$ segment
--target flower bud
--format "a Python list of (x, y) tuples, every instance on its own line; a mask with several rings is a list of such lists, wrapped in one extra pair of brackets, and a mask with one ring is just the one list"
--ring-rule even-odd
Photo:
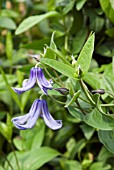
[(67, 95), (69, 92), (70, 91), (66, 88), (55, 88), (54, 90), (58, 91), (59, 93), (63, 95)]
[(96, 93), (103, 94), (105, 93), (105, 90), (103, 89), (99, 89), (97, 90), (92, 90), (91, 93), (96, 94)]

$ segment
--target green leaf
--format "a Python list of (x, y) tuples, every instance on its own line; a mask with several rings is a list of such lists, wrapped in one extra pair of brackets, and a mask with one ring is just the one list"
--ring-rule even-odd
[(54, 38), (55, 32), (53, 32), (52, 37), (51, 35), (50, 48), (51, 48), (55, 51), (57, 51), (57, 48), (55, 43), (54, 42)]
[(6, 52), (7, 56), (10, 61), (11, 64), (12, 62), (13, 48), (13, 45), (11, 32), (8, 32), (6, 38)]
[(41, 38), (43, 39), (34, 40), (30, 43), (24, 44), (21, 45), (22, 48), (28, 49), (41, 50), (44, 48), (44, 44), (49, 45), (50, 39), (48, 38)]
[(64, 7), (63, 12), (64, 15), (71, 11), (73, 8), (75, 1), (73, 0), (72, 1), (68, 1), (70, 2)]
[(86, 28), (83, 28), (79, 31), (78, 32), (74, 38), (73, 39), (73, 46), (72, 53), (76, 54), (79, 53), (82, 48), (87, 37), (88, 31)]
[(53, 68), (62, 74), (68, 77), (74, 78), (74, 74), (75, 72), (74, 68), (68, 65), (58, 61), (51, 59), (46, 58), (42, 58), (40, 62), (49, 66)]
[(114, 9), (112, 7), (112, 3), (110, 3), (110, 0), (104, 0), (106, 1), (102, 0), (99, 0), (101, 7), (104, 12), (113, 24), (114, 24)]
[(114, 154), (114, 130), (107, 131), (101, 130), (98, 131), (98, 136), (101, 143), (103, 143), (103, 144), (110, 152)]
[(0, 170), (4, 170), (4, 169), (0, 164)]
[(88, 0), (78, 0), (76, 3), (76, 9), (78, 10), (82, 9), (82, 8), (86, 2)]
[(0, 69), (1, 73), (5, 82), (6, 86), (10, 93), (12, 97), (19, 107), (20, 108), (21, 108), (21, 104), (17, 94), (13, 91), (8, 81), (6, 76), (5, 75), (5, 74), (2, 69), (1, 67)]
[(109, 57), (113, 57), (114, 55), (114, 47), (113, 49), (114, 45), (114, 42), (110, 42), (112, 41), (104, 43), (103, 44), (99, 46), (96, 50), (96, 54), (97, 53), (103, 56)]
[(45, 132), (45, 125), (43, 120), (39, 120), (41, 121), (38, 120), (38, 126), (37, 134), (35, 135), (33, 140), (32, 143), (31, 149), (33, 150), (35, 147), (35, 149), (39, 149), (41, 146), (44, 138)]
[(16, 29), (16, 25), (14, 21), (12, 19), (5, 17), (0, 17), (0, 27), (6, 28), (11, 30), (15, 30)]
[[(106, 162), (108, 158), (113, 157), (113, 154), (109, 151), (108, 151), (106, 147), (103, 146), (100, 151), (97, 158), (98, 161)], [(105, 130), (105, 132), (106, 132), (106, 131)]]
[(114, 1), (113, 0), (109, 0), (112, 8), (114, 9)]
[[(5, 74), (6, 78), (7, 79), (9, 84), (11, 85), (17, 81), (17, 77), (14, 75), (9, 74)], [(4, 79), (2, 75), (0, 75), (0, 83), (1, 81), (0, 86), (0, 90), (6, 90), (6, 85), (5, 87), (6, 83), (5, 84)]]
[(34, 149), (34, 150), (30, 152), (30, 154), (27, 159), (24, 163), (24, 167), (26, 170), (30, 170), (30, 166), (31, 168), (31, 170), (35, 170), (39, 168), (44, 165), (44, 164), (48, 162), (59, 155), (61, 154), (57, 151), (48, 147), (43, 147), (39, 149), (40, 150)]
[(76, 101), (79, 96), (80, 96), (81, 92), (81, 90), (79, 90), (75, 93), (74, 93), (73, 97), (71, 99), (64, 107), (68, 107), (69, 106)]
[(110, 170), (111, 166), (112, 165), (104, 165), (104, 163), (102, 162), (97, 162), (93, 163), (90, 167), (89, 170), (98, 170), (96, 169), (101, 170)]
[(85, 147), (87, 142), (86, 141), (85, 139), (80, 139), (82, 140), (79, 140), (73, 148), (71, 152), (71, 154), (70, 159), (74, 159), (76, 154), (81, 152), (81, 150)]
[(105, 88), (105, 85), (103, 81), (103, 76), (101, 74), (89, 72), (84, 76), (83, 80), (94, 89), (101, 89)]
[(84, 120), (84, 116), (82, 112), (81, 112), (77, 109), (71, 106), (70, 107), (69, 105), (68, 110), (72, 116), (76, 117), (78, 120), (82, 120), (83, 121)]
[(52, 51), (50, 47), (46, 47), (44, 56), (42, 57), (46, 58), (55, 59), (56, 58), (56, 54)]
[(62, 160), (62, 158), (60, 162), (62, 167), (64, 167), (64, 170), (82, 170), (82, 166), (80, 162), (73, 160)]
[(76, 64), (76, 68), (77, 70), (80, 65), (82, 72), (83, 70), (83, 75), (84, 75), (88, 72), (90, 65), (93, 52), (94, 48), (94, 34), (90, 35), (90, 36), (83, 47), (77, 60)]
[(3, 17), (15, 18), (19, 17), (19, 13), (17, 13), (17, 12), (10, 9), (2, 9), (0, 15)]
[(95, 128), (91, 128), (93, 127), (86, 125), (88, 124), (82, 124), (81, 126), (80, 124), (81, 130), (82, 128), (83, 133), (87, 140), (89, 140), (92, 136), (95, 130), (93, 129)]
[(2, 122), (0, 122), (0, 131), (3, 136), (10, 142), (11, 141), (12, 133), (12, 125), (11, 118), (9, 114), (7, 114), (7, 120), (6, 124)]
[[(22, 152), (17, 152), (16, 151), (14, 155), (14, 152), (11, 152), (10, 153), (7, 158), (15, 170), (19, 170), (19, 167), (18, 169), (17, 164), (15, 158), (15, 154), (17, 157), (20, 169), (23, 170), (21, 169), (26, 170), (24, 169), (29, 170), (35, 170), (39, 168), (45, 164), (46, 163), (53, 159), (59, 155), (61, 154), (57, 151), (51, 148), (47, 147), (43, 147), (39, 149), (30, 150), (32, 151)], [(11, 169), (8, 164), (6, 160), (5, 165), (5, 169), (10, 170), (11, 170)]]
[(76, 131), (76, 130), (73, 126), (73, 124), (67, 124), (69, 125), (65, 126), (59, 130), (59, 134), (58, 132), (57, 135), (55, 137), (53, 142), (56, 147), (59, 146), (64, 146), (66, 142)]
[(20, 137), (21, 135), (20, 139), (19, 137), (15, 137), (13, 140), (13, 142), (15, 146), (18, 150), (24, 151), (28, 151), (36, 149), (39, 149), (41, 146), (44, 138), (45, 126), (44, 121), (40, 119), (39, 119), (36, 126), (32, 129), (31, 130), (21, 131)]
[(20, 24), (15, 33), (17, 35), (24, 32), (29, 29), (43, 20), (50, 17), (54, 17), (59, 16), (59, 13), (54, 11), (52, 11), (41, 15), (31, 16), (27, 18)]
[(114, 38), (114, 28), (110, 28), (105, 31), (105, 32), (109, 37)]
[(95, 108), (94, 110), (93, 108), (93, 111), (89, 113), (85, 116), (85, 121), (84, 119), (85, 123), (86, 123), (91, 126), (97, 129), (106, 130), (112, 130), (114, 127), (114, 119), (108, 115), (104, 115), (101, 113)]

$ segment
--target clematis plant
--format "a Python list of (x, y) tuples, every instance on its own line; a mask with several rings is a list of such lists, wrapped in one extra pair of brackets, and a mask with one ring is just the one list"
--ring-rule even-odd
[(51, 115), (48, 109), (47, 102), (44, 100), (42, 100), (36, 99), (32, 105), (30, 110), (28, 114), (21, 116), (13, 118), (12, 121), (14, 124), (18, 129), (23, 130), (30, 129), (34, 127), (39, 116), (41, 116), (43, 118), (46, 125), (53, 130), (56, 130), (61, 128), (62, 126), (62, 121), (60, 120), (54, 120), (54, 119)]
[(28, 80), (27, 79), (23, 81), (22, 86), (21, 88), (16, 88), (12, 87), (12, 88), (16, 93), (20, 94), (24, 92), (29, 90), (35, 86), (36, 82), (37, 82), (42, 91), (47, 95), (47, 90), (50, 89), (51, 91), (52, 87), (52, 83), (53, 84), (52, 80), (50, 80), (48, 81), (45, 77), (43, 73), (43, 70), (40, 68), (33, 67), (30, 71), (30, 76)]

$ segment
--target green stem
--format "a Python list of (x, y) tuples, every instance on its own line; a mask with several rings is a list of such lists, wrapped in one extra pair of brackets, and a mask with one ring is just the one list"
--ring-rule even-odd
[(57, 100), (51, 96), (49, 94), (48, 97), (49, 97), (53, 100), (60, 104), (65, 105), (65, 103)]
[(111, 96), (112, 96), (113, 99), (114, 97), (114, 95), (109, 92), (104, 92), (107, 93)]
[(78, 101), (77, 99), (75, 103), (77, 104), (77, 105), (80, 111), (85, 115), (86, 115), (85, 111), (83, 110)]
[(83, 98), (79, 96), (79, 100), (80, 99), (89, 104), (91, 104), (88, 100), (84, 99)]
[(62, 87), (62, 85), (58, 83), (58, 81), (53, 77), (51, 75), (45, 67), (44, 68), (49, 77), (57, 84), (61, 87)]
[[(1, 152), (5, 159), (8, 164), (12, 170), (14, 170), (14, 169), (10, 162), (7, 158), (5, 154), (2, 152)], [(5, 170), (6, 170), (6, 169), (5, 168)]]
[(88, 90), (84, 83), (82, 79), (79, 80), (79, 81), (85, 95), (90, 102), (91, 104), (95, 106), (95, 103), (92, 99), (87, 90)]
[(61, 83), (62, 87), (64, 87), (64, 85), (61, 79), (58, 75), (56, 71), (53, 69), (53, 71), (60, 83)]
[(114, 103), (111, 104), (111, 103), (107, 104), (101, 104), (102, 107), (109, 107), (107, 106), (111, 107), (109, 106), (114, 106)]
[(12, 142), (13, 141), (9, 142), (11, 148), (14, 153), (14, 155), (18, 169), (19, 170), (20, 170), (18, 159), (14, 148)]

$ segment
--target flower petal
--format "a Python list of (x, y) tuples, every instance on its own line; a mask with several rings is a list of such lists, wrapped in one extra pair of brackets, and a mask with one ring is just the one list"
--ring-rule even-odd
[(62, 126), (62, 121), (60, 120), (54, 120), (54, 119), (51, 115), (48, 109), (47, 102), (44, 100), (42, 100), (43, 104), (42, 108), (43, 118), (44, 120), (46, 125), (50, 128), (54, 130), (60, 129)]
[(16, 88), (12, 87), (12, 88), (16, 93), (20, 94), (24, 92), (29, 90), (35, 86), (37, 73), (37, 68), (32, 68), (30, 72), (30, 76), (28, 80), (25, 79), (22, 84), (22, 87), (20, 88)]
[(38, 100), (35, 100), (31, 107), (31, 108), (28, 114), (18, 117), (12, 119), (12, 121), (17, 128), (21, 130), (23, 130), (30, 129), (34, 127), (39, 116), (41, 111), (42, 105), (42, 101), (37, 99)]
[(37, 81), (39, 86), (43, 92), (47, 95), (47, 90), (50, 89), (51, 91), (52, 87), (52, 81), (50, 80), (48, 81), (45, 77), (41, 68), (38, 68), (37, 73)]

